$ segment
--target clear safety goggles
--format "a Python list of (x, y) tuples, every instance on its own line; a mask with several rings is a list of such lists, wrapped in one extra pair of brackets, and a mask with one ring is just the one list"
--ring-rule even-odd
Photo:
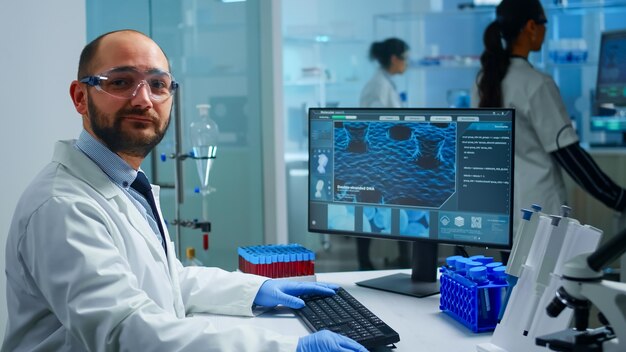
[(162, 102), (174, 94), (179, 85), (174, 79), (172, 75), (168, 72), (157, 69), (152, 69), (144, 72), (140, 71), (133, 67), (117, 67), (93, 76), (86, 76), (80, 79), (80, 81), (94, 87), (99, 91), (109, 94), (111, 96), (122, 99), (130, 99), (136, 96), (140, 88), (144, 85), (148, 90), (151, 101)]

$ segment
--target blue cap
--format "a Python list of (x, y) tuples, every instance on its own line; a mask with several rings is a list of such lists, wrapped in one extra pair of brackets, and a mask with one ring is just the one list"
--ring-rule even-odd
[(525, 209), (521, 209), (522, 213), (522, 219), (525, 220), (529, 221), (531, 219), (533, 212), (532, 210)]
[(539, 205), (534, 203), (534, 204), (531, 205), (531, 208), (536, 212), (540, 212), (542, 209), (543, 208)]
[(484, 256), (480, 258), (476, 258), (475, 260), (480, 262), (484, 265), (491, 263), (495, 260), (493, 259), (495, 258), (491, 257)]
[(492, 262), (485, 265), (488, 271), (489, 272), (493, 272), (495, 268), (503, 266), (501, 262)]
[(456, 256), (450, 256), (446, 258), (446, 264), (450, 267), (455, 267), (455, 266), (457, 259), (461, 258), (465, 258), (464, 257), (459, 255), (454, 255)]
[(492, 273), (494, 281), (500, 281), (502, 282), (506, 280), (507, 278), (506, 270), (506, 266), (500, 266), (493, 269)]
[(465, 267), (469, 269), (476, 267), (478, 267), (483, 266), (481, 262), (469, 260), (465, 263)]
[(478, 258), (482, 258), (485, 256), (481, 254), (480, 255), (476, 255), (472, 256), (469, 257), (470, 260), (477, 261)]
[(463, 257), (461, 258), (457, 258), (457, 260), (455, 262), (455, 270), (461, 270), (465, 269), (465, 263), (469, 261), (469, 259)]
[(488, 281), (487, 278), (487, 269), (483, 266), (477, 266), (469, 269), (468, 274), (471, 279), (476, 282), (481, 283)]

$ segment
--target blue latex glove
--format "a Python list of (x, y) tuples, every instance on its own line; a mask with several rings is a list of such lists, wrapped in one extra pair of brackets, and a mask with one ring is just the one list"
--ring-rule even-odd
[(313, 334), (302, 337), (299, 339), (296, 352), (368, 352), (363, 346), (351, 339), (342, 335), (326, 330), (322, 330)]
[(264, 282), (260, 288), (254, 300), (254, 304), (262, 306), (271, 307), (282, 305), (296, 309), (304, 307), (304, 302), (296, 296), (305, 295), (322, 295), (327, 296), (335, 294), (339, 286), (333, 284), (310, 282), (299, 282), (283, 280), (273, 280), (271, 279)]

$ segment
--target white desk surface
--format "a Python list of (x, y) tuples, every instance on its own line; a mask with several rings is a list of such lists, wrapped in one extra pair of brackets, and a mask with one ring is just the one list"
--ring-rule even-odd
[[(338, 284), (348, 291), (358, 300), (400, 334), (400, 342), (396, 344), (396, 352), (410, 351), (414, 352), (427, 351), (447, 352), (476, 351), (475, 345), (490, 341), (492, 333), (474, 333), (444, 313), (439, 310), (439, 295), (422, 298), (418, 298), (357, 286), (354, 282), (400, 272), (410, 274), (410, 270), (382, 270), (378, 271), (322, 273), (317, 274), (317, 280), (321, 282), (329, 282)], [(243, 324), (263, 327), (284, 334), (302, 336), (310, 333), (289, 308), (271, 310), (253, 318), (214, 316), (209, 317), (218, 328), (226, 328), (230, 326)]]

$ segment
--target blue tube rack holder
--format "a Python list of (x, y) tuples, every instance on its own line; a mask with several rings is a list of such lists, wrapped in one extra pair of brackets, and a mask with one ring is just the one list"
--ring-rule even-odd
[(440, 310), (442, 311), (475, 333), (489, 331), (493, 331), (498, 323), (498, 316), (504, 295), (508, 286), (506, 282), (502, 283), (492, 281), (488, 281), (484, 284), (479, 284), (460, 274), (446, 267), (440, 267)]

